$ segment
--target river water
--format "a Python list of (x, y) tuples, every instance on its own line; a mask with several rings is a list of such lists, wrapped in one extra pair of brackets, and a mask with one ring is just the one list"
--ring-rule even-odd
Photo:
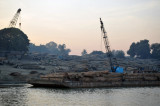
[(10, 87), (0, 88), (0, 106), (160, 106), (160, 87), (144, 87), (124, 88), (87, 88), (79, 89), (64, 89), (44, 88), (35, 88), (31, 87), (28, 85), (23, 85), (25, 86), (16, 87), (8, 86)]

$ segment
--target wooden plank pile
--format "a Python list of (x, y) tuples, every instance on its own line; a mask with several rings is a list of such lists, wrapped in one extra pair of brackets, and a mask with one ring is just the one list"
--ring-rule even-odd
[(122, 81), (123, 75), (124, 74), (114, 73), (109, 73), (109, 71), (91, 71), (87, 72), (79, 72), (65, 73), (67, 72), (63, 73), (55, 73), (49, 74), (42, 76), (41, 75), (41, 79), (47, 80), (58, 81), (62, 82), (65, 81), (73, 81), (88, 82), (103, 82), (118, 81)]

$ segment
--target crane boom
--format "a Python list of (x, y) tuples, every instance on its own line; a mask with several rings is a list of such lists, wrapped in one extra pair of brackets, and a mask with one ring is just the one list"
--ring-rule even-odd
[(104, 25), (101, 19), (100, 17), (101, 29), (103, 36), (104, 43), (106, 51), (107, 54), (108, 52), (109, 62), (111, 67), (112, 67), (112, 63), (111, 54), (111, 49), (110, 48), (108, 39), (106, 29), (105, 31)]
[(104, 25), (100, 17), (101, 30), (103, 35), (103, 37), (104, 43), (107, 55), (108, 56), (111, 69), (112, 72), (116, 72), (118, 67), (118, 70), (122, 70), (124, 69), (120, 68), (117, 62), (116, 58), (115, 57), (113, 62), (112, 55), (112, 54), (109, 44), (107, 33), (104, 27)]
[(21, 9), (19, 8), (13, 18), (10, 22), (9, 27), (15, 27), (19, 16), (20, 15)]

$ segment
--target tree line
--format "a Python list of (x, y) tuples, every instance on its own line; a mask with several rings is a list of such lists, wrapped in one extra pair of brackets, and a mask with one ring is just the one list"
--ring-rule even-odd
[[(0, 51), (8, 52), (9, 51), (17, 51), (32, 52), (45, 53), (59, 55), (64, 55), (62, 56), (68, 55), (71, 51), (70, 49), (66, 48), (66, 45), (64, 44), (59, 44), (59, 45), (52, 41), (44, 45), (42, 45), (36, 46), (35, 44), (31, 43), (29, 43), (29, 40), (26, 34), (23, 33), (20, 29), (14, 28), (5, 28), (1, 30), (0, 31)], [(130, 46), (129, 50), (127, 52), (128, 55), (133, 58), (138, 58), (147, 59), (149, 58), (160, 59), (160, 43), (149, 44), (149, 40), (143, 39), (145, 40), (141, 40), (138, 42), (133, 42)], [(112, 52), (112, 56), (115, 57), (120, 58), (124, 58), (125, 56), (125, 55), (124, 51), (120, 50), (113, 50)], [(101, 51), (94, 51), (89, 54), (91, 55), (101, 55), (106, 54)], [(83, 56), (89, 53), (84, 49), (81, 54)]]
[[(101, 55), (102, 56), (103, 54), (103, 57), (107, 57), (107, 53), (105, 53), (101, 51), (92, 51), (92, 52), (88, 54), (86, 49), (84, 49), (81, 53), (82, 56), (89, 55)], [(112, 57), (121, 58), (125, 58), (125, 54), (124, 51), (120, 50), (112, 50), (111, 55)]]
[(15, 51), (32, 52), (45, 53), (59, 55), (63, 56), (68, 55), (71, 50), (66, 48), (66, 45), (64, 44), (59, 44), (59, 45), (54, 42), (53, 41), (46, 44), (47, 45), (42, 45), (36, 46), (35, 44), (31, 43), (30, 42), (27, 35), (23, 33), (20, 29), (16, 28), (5, 28), (1, 30), (0, 31), (0, 52), (6, 52)]
[[(137, 43), (133, 42), (130, 46), (129, 51), (128, 49), (127, 54), (132, 58), (136, 58), (147, 59), (151, 58), (156, 59), (160, 59), (160, 43), (154, 43), (150, 45), (149, 42), (149, 40), (144, 39), (146, 40), (141, 40), (138, 42)], [(122, 50), (112, 50), (111, 55), (112, 57), (121, 58), (125, 58), (125, 52)], [(94, 51), (88, 54), (86, 49), (84, 49), (81, 53), (82, 56), (89, 55), (103, 55), (108, 53), (104, 53), (101, 51)]]
[(65, 44), (59, 44), (59, 45), (52, 41), (44, 45), (42, 45), (36, 46), (35, 44), (31, 43), (30, 42), (29, 48), (29, 52), (34, 53), (32, 52), (42, 53), (46, 53), (51, 54), (64, 56), (69, 55), (69, 53), (72, 51), (69, 49), (67, 49)]
[(128, 49), (127, 54), (134, 58), (134, 57), (144, 59), (152, 58), (156, 59), (160, 59), (160, 43), (155, 43), (150, 45), (149, 42), (149, 40), (144, 39), (146, 40), (141, 40), (138, 42), (137, 43), (133, 42), (130, 46), (129, 51)]

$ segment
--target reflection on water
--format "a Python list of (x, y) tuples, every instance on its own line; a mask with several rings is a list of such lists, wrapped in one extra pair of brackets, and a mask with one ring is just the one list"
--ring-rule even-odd
[(22, 86), (24, 87), (18, 87), (0, 88), (0, 106), (138, 106), (136, 105), (145, 106), (159, 106), (160, 102), (160, 87), (154, 87), (134, 88), (103, 88), (73, 89), (63, 89), (43, 88), (30, 88), (26, 86)]

